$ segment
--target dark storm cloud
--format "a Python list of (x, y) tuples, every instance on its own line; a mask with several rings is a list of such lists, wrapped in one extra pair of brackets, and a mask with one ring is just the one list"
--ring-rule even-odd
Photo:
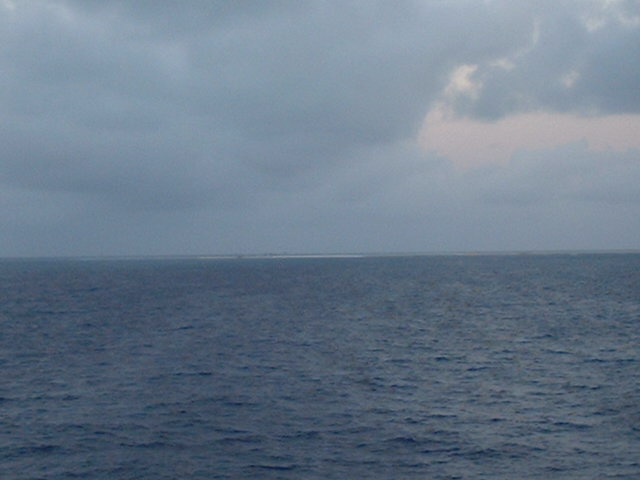
[[(480, 204), (529, 204), (544, 200), (550, 180), (516, 169), (471, 177), (457, 173), (448, 161), (410, 147), (429, 108), (441, 100), (452, 71), (463, 64), (479, 66), (471, 78), (483, 84), (476, 98), (461, 97), (458, 111), (493, 119), (511, 112), (544, 109), (552, 111), (631, 112), (638, 111), (638, 62), (631, 61), (639, 47), (633, 2), (616, 2), (608, 13), (592, 8), (598, 2), (456, 1), (126, 1), (0, 0), (0, 181), (7, 229), (1, 234), (8, 252), (164, 252), (284, 250), (379, 249), (425, 249), (408, 240), (412, 228), (435, 239), (430, 245), (444, 248), (451, 238), (474, 238), (470, 227), (484, 219)], [(627, 180), (617, 173), (605, 183), (575, 194), (577, 198), (600, 198)], [(376, 243), (370, 238), (384, 237), (392, 225), (399, 237)], [(53, 239), (51, 245), (36, 247), (38, 235)], [(435, 227), (459, 219), (466, 226)], [(547, 161), (550, 171), (559, 164)]]
[[(112, 187), (114, 176), (140, 179), (165, 172), (194, 172), (193, 183), (213, 181), (225, 173), (228, 164), (241, 164), (275, 176), (337, 162), (349, 150), (363, 144), (385, 144), (412, 136), (452, 66), (469, 58), (510, 51), (509, 45), (524, 40), (516, 20), (501, 35), (478, 42), (474, 36), (501, 23), (499, 19), (481, 15), (482, 5), (474, 1), (451, 5), (440, 3), (345, 2), (339, 5), (329, 2), (195, 2), (99, 2), (19, 2), (13, 11), (3, 11), (2, 60), (6, 74), (3, 84), (5, 158), (3, 172), (5, 182), (41, 187), (93, 189), (102, 181), (104, 191)], [(119, 197), (136, 186), (134, 181), (113, 191)], [(169, 182), (154, 182), (164, 192)]]

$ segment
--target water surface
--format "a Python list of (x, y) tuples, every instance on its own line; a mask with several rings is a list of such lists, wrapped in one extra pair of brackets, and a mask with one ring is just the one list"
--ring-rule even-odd
[(0, 263), (0, 474), (3, 479), (186, 479), (503, 478), (640, 478), (640, 255), (445, 256), (334, 258), (111, 260), (5, 260)]

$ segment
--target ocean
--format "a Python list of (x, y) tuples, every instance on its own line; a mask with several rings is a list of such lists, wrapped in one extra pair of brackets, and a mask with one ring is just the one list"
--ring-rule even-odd
[(139, 479), (640, 479), (640, 254), (416, 256), (321, 258), (0, 259), (0, 478), (6, 480)]

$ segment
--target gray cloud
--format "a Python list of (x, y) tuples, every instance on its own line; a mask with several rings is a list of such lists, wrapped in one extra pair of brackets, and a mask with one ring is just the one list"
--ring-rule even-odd
[[(227, 2), (186, 8), (177, 2), (154, 2), (152, 7), (140, 2), (118, 2), (107, 8), (79, 8), (72, 3), (41, 2), (22, 6), (5, 18), (4, 60), (8, 73), (5, 106), (31, 126), (34, 118), (43, 125), (66, 123), (77, 130), (68, 134), (74, 140), (86, 132), (103, 137), (108, 131), (115, 144), (135, 130), (152, 145), (158, 136), (188, 142), (195, 140), (181, 127), (195, 128), (213, 156), (229, 154), (218, 150), (217, 137), (234, 138), (233, 150), (245, 161), (258, 164), (305, 163), (305, 156), (331, 158), (339, 151), (360, 144), (385, 143), (412, 135), (452, 66), (468, 57), (497, 48), (492, 38), (480, 45), (471, 37), (481, 27), (469, 18), (462, 6), (445, 8), (441, 5), (345, 3), (338, 9), (331, 3), (281, 4), (255, 11), (241, 1), (233, 12)], [(488, 30), (500, 21), (485, 17), (482, 22)], [(520, 33), (512, 29), (506, 37), (517, 37)], [(186, 33), (186, 26), (194, 23), (195, 31)], [(201, 25), (206, 19), (212, 22), (208, 29)]]
[[(532, 111), (573, 112), (584, 114), (640, 113), (640, 93), (636, 87), (640, 82), (640, 65), (634, 59), (640, 55), (640, 18), (636, 2), (598, 2), (566, 1), (561, 2), (537, 2), (531, 13), (535, 28), (531, 35), (530, 44), (515, 54), (486, 62), (478, 62), (479, 67), (473, 78), (483, 85), (477, 98), (470, 102), (467, 97), (458, 106), (461, 112), (487, 119), (495, 119), (511, 113)], [(508, 60), (499, 63), (494, 60)]]
[(491, 167), (471, 172), (467, 175), (468, 188), (478, 193), (480, 199), (489, 203), (522, 205), (539, 204), (554, 204), (558, 202), (580, 202), (587, 201), (600, 202), (613, 206), (627, 203), (640, 205), (640, 193), (637, 182), (640, 177), (640, 151), (636, 149), (618, 153), (611, 150), (605, 151), (589, 151), (586, 141), (580, 141), (558, 147), (538, 150), (524, 150), (517, 153), (508, 167)]
[[(416, 150), (410, 145), (427, 111), (441, 96), (452, 70), (463, 63), (480, 65), (474, 77), (484, 83), (479, 98), (457, 104), (459, 111), (488, 119), (535, 108), (555, 111), (636, 112), (639, 106), (637, 62), (630, 61), (640, 44), (640, 28), (613, 17), (591, 33), (585, 25), (589, 2), (418, 2), (307, 2), (49, 1), (41, 0), (0, 5), (0, 182), (5, 200), (0, 208), (10, 227), (1, 234), (6, 254), (139, 253), (288, 250), (380, 250), (474, 248), (475, 243), (508, 247), (484, 227), (492, 209), (512, 210), (557, 201), (610, 202), (612, 198), (636, 205), (631, 179), (639, 179), (634, 152), (602, 159), (575, 152), (576, 172), (612, 163), (567, 196), (557, 194), (571, 179), (560, 170), (567, 151), (532, 152), (512, 169), (459, 174), (448, 161)], [(625, 19), (635, 15), (633, 2), (616, 6)], [(570, 72), (578, 72), (570, 89), (560, 81)], [(510, 71), (494, 65), (500, 58), (512, 59)]]

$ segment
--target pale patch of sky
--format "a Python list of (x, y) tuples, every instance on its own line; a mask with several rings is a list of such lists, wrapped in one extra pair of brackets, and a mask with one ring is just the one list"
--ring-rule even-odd
[(575, 70), (572, 70), (562, 77), (561, 80), (562, 84), (567, 88), (569, 88), (573, 87), (580, 76), (580, 73)]
[(596, 151), (612, 150), (622, 152), (635, 148), (640, 149), (640, 115), (612, 115), (587, 117), (578, 115), (540, 112), (513, 115), (491, 122), (456, 116), (442, 102), (428, 113), (419, 137), (419, 143), (425, 151), (434, 151), (449, 158), (457, 167), (463, 170), (489, 164), (507, 165), (517, 150), (528, 150), (549, 149), (576, 141), (586, 141), (589, 150)]
[(473, 79), (472, 76), (476, 71), (478, 67), (477, 65), (462, 65), (455, 69), (451, 76), (450, 80), (444, 92), (445, 96), (450, 97), (454, 97), (458, 95), (466, 95), (472, 97), (476, 97), (482, 86), (481, 83)]

